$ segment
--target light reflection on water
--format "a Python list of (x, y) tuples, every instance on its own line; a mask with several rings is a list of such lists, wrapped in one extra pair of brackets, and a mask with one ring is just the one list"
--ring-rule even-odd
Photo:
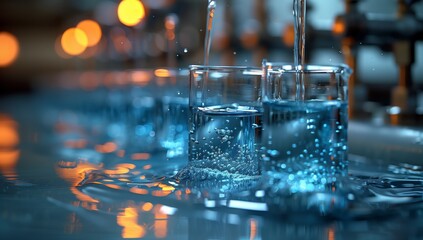
[(145, 227), (139, 224), (138, 221), (139, 214), (138, 213), (138, 209), (134, 207), (127, 207), (122, 210), (123, 211), (118, 213), (117, 218), (117, 223), (118, 225), (123, 227), (122, 233), (122, 237), (125, 238), (141, 238), (145, 236), (145, 231), (146, 233)]
[(4, 176), (8, 181), (18, 181), (18, 176), (15, 169), (19, 159), (20, 151), (18, 147), (19, 141), (18, 126), (16, 121), (9, 115), (0, 113), (0, 174)]
[[(396, 238), (393, 232), (404, 226), (422, 229), (422, 209), (423, 171), (421, 167), (404, 163), (393, 165), (379, 165), (352, 155), (350, 166), (350, 176), (329, 189), (334, 192), (289, 196), (272, 196), (271, 192), (260, 189), (259, 179), (240, 180), (235, 179), (216, 182), (211, 179), (200, 181), (173, 178), (187, 163), (186, 158), (168, 158), (166, 152), (135, 148), (127, 139), (130, 135), (130, 127), (125, 126), (126, 116), (116, 116), (114, 111), (108, 111), (108, 104), (81, 110), (80, 105), (58, 101), (49, 104), (43, 103), (31, 112), (19, 113), (17, 120), (9, 115), (0, 115), (0, 135), (10, 137), (0, 139), (0, 173), (5, 180), (0, 180), (14, 187), (14, 192), (18, 192), (16, 199), (23, 199), (26, 193), (32, 197), (20, 216), (17, 204), (0, 195), (0, 218), (19, 226), (25, 226), (26, 216), (37, 210), (37, 202), (44, 209), (52, 208), (51, 212), (57, 211), (57, 207), (67, 212), (65, 223), (58, 221), (54, 224), (45, 219), (47, 227), (41, 223), (37, 223), (45, 229), (55, 228), (68, 234), (89, 233), (91, 227), (110, 237), (171, 238), (219, 239), (225, 237), (236, 239), (270, 239), (283, 238), (316, 239), (359, 238), (363, 236), (374, 239)], [(79, 99), (102, 96), (95, 90), (91, 89)], [(55, 93), (43, 93), (43, 99), (51, 99)], [(16, 196), (5, 190), (4, 184), (1, 188), (7, 197)], [(45, 214), (44, 210), (37, 211), (34, 220)], [(35, 116), (34, 111), (40, 118), (28, 120), (27, 115)], [(421, 236), (422, 232), (416, 231), (413, 236)], [(40, 174), (40, 181), (31, 177)], [(37, 153), (44, 161), (36, 160)], [(22, 124), (24, 132), (18, 133)], [(131, 114), (131, 110), (125, 110), (125, 114)], [(121, 95), (127, 92), (113, 92)], [(397, 220), (394, 225), (390, 220)], [(30, 166), (28, 171), (24, 165)]]
[[(154, 202), (164, 202), (178, 208), (193, 204), (201, 208), (238, 209), (267, 214), (286, 214), (299, 212), (303, 213), (312, 210), (321, 215), (344, 219), (349, 219), (369, 217), (375, 214), (381, 214), (388, 209), (393, 210), (400, 205), (420, 202), (422, 171), (418, 166), (404, 164), (387, 166), (383, 169), (371, 169), (371, 162), (361, 162), (362, 159), (351, 157), (350, 177), (343, 179), (338, 179), (338, 185), (331, 185), (328, 192), (289, 196), (279, 196), (261, 189), (259, 179), (229, 179), (218, 181), (211, 179), (192, 180), (180, 179), (174, 177), (186, 164), (186, 159), (167, 159), (164, 153), (150, 152), (133, 152), (114, 143), (112, 139), (104, 140), (100, 143), (77, 136), (74, 141), (60, 135), (64, 132), (69, 135), (69, 131), (59, 131), (55, 134), (59, 140), (64, 142), (58, 150), (65, 157), (69, 159), (79, 159), (68, 162), (58, 162), (57, 170), (59, 174), (71, 168), (78, 174), (79, 182), (73, 182), (72, 192), (79, 195), (78, 199), (89, 198), (96, 199), (94, 189), (98, 188), (132, 193)], [(77, 128), (61, 123), (62, 129), (78, 129), (78, 132), (90, 132), (90, 130), (81, 128), (82, 124)], [(61, 178), (70, 179), (62, 173)]]
[[(80, 150), (66, 156), (74, 159), (79, 158), (76, 168), (82, 169), (83, 174), (79, 171), (79, 181), (71, 190), (80, 201), (95, 200), (97, 209), (92, 211), (113, 211), (117, 218), (117, 224), (123, 228), (121, 237), (139, 237), (152, 236), (150, 232), (154, 228), (154, 236), (158, 238), (167, 237), (169, 216), (179, 215), (199, 218), (209, 222), (221, 221), (223, 216), (230, 224), (238, 225), (242, 221), (249, 226), (249, 234), (242, 234), (250, 239), (264, 237), (259, 230), (264, 228), (263, 219), (282, 218), (295, 222), (301, 219), (307, 222), (324, 222), (328, 220), (347, 220), (370, 219), (381, 216), (392, 216), (393, 212), (405, 213), (421, 202), (420, 190), (421, 171), (414, 166), (401, 165), (397, 166), (391, 165), (378, 170), (369, 168), (370, 162), (362, 162), (362, 159), (352, 156), (350, 174), (346, 179), (338, 179), (337, 185), (329, 185), (326, 192), (286, 195), (281, 196), (260, 188), (260, 179), (228, 179), (215, 181), (210, 174), (204, 179), (185, 179), (175, 178), (175, 173), (180, 173), (188, 161), (184, 158), (168, 159), (165, 153), (151, 151), (139, 152), (131, 145), (121, 144), (129, 141), (120, 139), (123, 135), (130, 138), (131, 134), (121, 135), (112, 130), (117, 126), (115, 121), (124, 121), (125, 116), (116, 117), (112, 111), (109, 119), (112, 123), (107, 123), (108, 118), (103, 119), (103, 132), (109, 132), (106, 136), (100, 134), (96, 125), (84, 124), (84, 115), (79, 119), (73, 117), (73, 121), (59, 116), (61, 129), (69, 129), (55, 133), (59, 140), (67, 139), (60, 145), (64, 149)], [(314, 234), (329, 239), (335, 239), (335, 227), (298, 230), (294, 225), (292, 231), (299, 231), (294, 234), (308, 238)], [(124, 205), (117, 209), (103, 209), (103, 202), (112, 202)], [(91, 161), (95, 162), (97, 168), (83, 170), (85, 165)], [(81, 133), (72, 139), (68, 139), (69, 133)], [(240, 219), (239, 213), (247, 213), (248, 219)], [(188, 176), (195, 175), (195, 169), (190, 169)], [(282, 231), (286, 233), (292, 230), (288, 227)], [(110, 108), (123, 109), (115, 105), (111, 105)], [(124, 116), (132, 111), (125, 111)], [(57, 169), (64, 168), (59, 164)], [(129, 130), (127, 125), (124, 129)]]

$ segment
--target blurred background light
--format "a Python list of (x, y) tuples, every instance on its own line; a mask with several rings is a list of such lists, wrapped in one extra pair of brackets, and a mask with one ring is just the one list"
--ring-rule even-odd
[(137, 0), (122, 0), (118, 6), (117, 12), (119, 21), (123, 24), (127, 26), (134, 26), (141, 22), (142, 20), (145, 16), (145, 10), (144, 6), (141, 1)]
[(77, 28), (68, 28), (63, 34), (61, 40), (61, 44), (64, 51), (66, 53), (72, 56), (76, 56), (81, 54), (84, 52), (88, 45), (88, 40), (87, 36), (84, 31), (81, 30)]
[(58, 36), (55, 41), (55, 45), (54, 47), (55, 51), (59, 57), (63, 58), (64, 59), (68, 59), (72, 57), (71, 55), (67, 54), (64, 50), (62, 46), (61, 41), (62, 36)]
[(97, 45), (101, 39), (102, 35), (102, 31), (100, 26), (96, 21), (90, 20), (83, 20), (77, 24), (77, 28), (85, 32), (85, 33), (87, 37), (87, 46), (90, 47)]
[[(0, 33), (11, 34), (13, 47), (6, 47), (5, 43), (0, 43), (0, 95), (7, 95), (17, 91), (29, 91), (41, 79), (65, 71), (100, 71), (131, 69), (155, 69), (161, 67), (185, 67), (203, 62), (207, 1), (181, 0), (74, 0), (0, 1)], [(270, 61), (293, 62), (293, 53), (294, 33), (292, 11), (292, 0), (216, 0), (217, 6), (213, 25), (212, 46), (210, 57), (210, 64), (219, 65), (260, 65), (263, 57)], [(308, 28), (306, 56), (308, 63), (335, 64), (344, 61), (346, 52), (342, 44), (348, 22), (341, 16), (345, 11), (345, 1), (325, 2), (317, 0), (309, 0), (307, 16)], [(352, 54), (356, 55), (357, 65), (356, 77), (363, 86), (380, 84), (379, 88), (362, 93), (363, 100), (368, 94), (375, 102), (382, 93), (381, 99), (390, 99), (390, 88), (398, 82), (398, 67), (395, 63), (395, 55), (392, 50), (393, 35), (385, 38), (371, 35), (372, 39), (362, 41), (366, 33), (358, 32)], [(359, 13), (378, 14), (395, 19), (397, 1), (383, 1), (387, 4), (377, 4), (377, 0), (358, 1)], [(423, 81), (422, 41), (411, 39), (415, 48), (412, 69), (412, 81), (420, 91)], [(71, 27), (84, 31), (87, 43), (77, 39), (85, 37), (72, 37), (65, 42), (64, 30)], [(423, 18), (423, 0), (412, 7), (419, 20)], [(383, 104), (387, 104), (390, 100), (384, 100)]]
[(0, 32), (0, 67), (6, 67), (10, 65), (17, 59), (19, 52), (19, 43), (17, 39), (13, 34), (6, 32)]
[(167, 69), (156, 69), (154, 72), (155, 76), (158, 77), (170, 77), (171, 75), (170, 76), (170, 71)]
[(0, 114), (0, 149), (10, 149), (15, 147), (18, 145), (19, 141), (18, 127), (16, 122), (9, 116), (4, 114)]

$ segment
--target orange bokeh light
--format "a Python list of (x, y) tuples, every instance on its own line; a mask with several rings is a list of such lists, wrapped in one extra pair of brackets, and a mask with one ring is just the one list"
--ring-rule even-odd
[(0, 148), (9, 148), (9, 149), (13, 148), (17, 146), (19, 142), (19, 136), (17, 126), (17, 124), (13, 119), (6, 115), (0, 115)]
[(175, 190), (175, 187), (168, 185), (160, 183), (158, 186), (164, 191), (171, 191)]
[(123, 227), (122, 232), (122, 237), (125, 238), (142, 238), (146, 235), (146, 231), (145, 227), (139, 224), (138, 221), (139, 214), (136, 208), (132, 207), (128, 207), (124, 209), (123, 210), (123, 211), (118, 214), (117, 219), (117, 223), (118, 225)]
[(148, 160), (150, 158), (150, 154), (148, 153), (135, 153), (131, 155), (131, 159), (134, 160)]
[(141, 22), (142, 20), (145, 16), (145, 10), (144, 6), (141, 1), (137, 0), (122, 0), (119, 4), (118, 6), (117, 13), (119, 21), (123, 24), (127, 26), (134, 26)]
[(15, 61), (18, 56), (19, 52), (19, 43), (16, 37), (10, 33), (6, 32), (0, 32), (0, 67), (5, 67), (10, 65)]
[(250, 239), (256, 239), (257, 233), (257, 221), (254, 219), (250, 219)]
[(152, 191), (151, 195), (152, 195), (156, 197), (165, 197), (172, 193), (172, 191), (171, 191), (155, 190), (153, 191)]
[(114, 166), (117, 168), (124, 168), (131, 169), (131, 170), (136, 168), (136, 165), (129, 163), (121, 163)]
[(104, 172), (105, 174), (112, 175), (116, 175), (125, 174), (129, 172), (130, 170), (127, 168), (117, 167), (119, 168), (113, 169), (105, 169)]
[(169, 70), (167, 69), (156, 69), (154, 72), (155, 76), (158, 77), (170, 77), (171, 75)]
[(332, 27), (332, 31), (334, 35), (341, 35), (345, 33), (346, 29), (345, 23), (343, 19), (339, 17), (337, 17)]
[(138, 71), (133, 71), (131, 74), (131, 78), (132, 82), (138, 85), (144, 85), (148, 84), (152, 77), (151, 73), (146, 71), (136, 70)]
[(97, 45), (101, 39), (102, 35), (102, 31), (100, 26), (96, 21), (90, 20), (83, 20), (77, 24), (77, 28), (85, 32), (85, 33), (87, 37), (87, 46), (90, 47)]
[(157, 207), (154, 216), (155, 214), (154, 229), (154, 234), (156, 238), (166, 238), (167, 234), (168, 227), (167, 222), (168, 224), (168, 219), (167, 215), (159, 211), (160, 207), (159, 205), (155, 205), (159, 207)]
[(76, 28), (68, 28), (63, 34), (61, 38), (61, 45), (65, 53), (66, 53), (72, 56), (76, 56), (82, 54), (86, 49), (88, 45), (88, 39), (86, 33), (80, 29)]
[(73, 56), (71, 56), (64, 51), (62, 46), (61, 44), (61, 40), (62, 36), (58, 36), (55, 41), (54, 48), (59, 57), (66, 59), (68, 59), (72, 57)]
[(111, 153), (117, 150), (117, 146), (116, 143), (112, 142), (106, 142), (106, 143), (102, 145), (100, 144), (95, 146), (95, 150), (100, 153)]
[(148, 164), (143, 167), (144, 170), (148, 170), (152, 168), (152, 165), (150, 164)]
[(85, 139), (77, 139), (75, 140), (68, 140), (64, 142), (64, 144), (66, 148), (77, 149), (81, 149), (86, 147), (87, 145), (87, 140)]
[(151, 211), (153, 209), (154, 205), (152, 203), (148, 202), (144, 203), (141, 207), (142, 210), (146, 212)]
[(143, 189), (135, 187), (134, 187), (129, 190), (129, 191), (133, 193), (145, 195), (149, 193), (150, 192), (146, 189)]
[(8, 115), (2, 114), (0, 112), (0, 173), (4, 176), (9, 180), (17, 180), (17, 175), (15, 171), (16, 166), (20, 155), (20, 151), (18, 148), (19, 140), (18, 125), (15, 120)]
[(20, 155), (20, 151), (18, 150), (8, 150), (4, 151), (0, 150), (0, 172), (2, 172), (8, 170), (13, 170), (15, 167), (18, 161)]
[(283, 32), (282, 39), (284, 44), (289, 47), (293, 47), (294, 46), (295, 38), (295, 29), (293, 24), (288, 24), (290, 25), (287, 25)]
[(328, 235), (327, 239), (329, 240), (333, 240), (337, 239), (335, 237), (335, 229), (332, 227), (331, 226), (328, 230), (328, 234), (326, 235)]

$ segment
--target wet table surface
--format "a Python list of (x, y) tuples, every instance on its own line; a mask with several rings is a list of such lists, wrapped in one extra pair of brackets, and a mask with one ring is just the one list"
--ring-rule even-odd
[[(349, 219), (339, 219), (316, 217), (306, 211), (301, 214), (291, 216), (265, 213), (241, 208), (214, 207), (205, 202), (182, 201), (191, 194), (188, 188), (178, 189), (169, 184), (156, 184), (130, 185), (134, 176), (142, 180), (150, 172), (163, 165), (168, 166), (165, 171), (173, 173), (180, 166), (187, 163), (184, 159), (172, 162), (154, 153), (130, 151), (123, 148), (103, 135), (106, 130), (101, 124), (92, 124), (87, 128), (76, 111), (56, 98), (61, 95), (60, 91), (53, 94), (44, 92), (4, 97), (0, 101), (0, 239), (117, 239), (121, 238), (170, 239), (369, 239), (421, 239), (423, 235), (423, 208), (419, 203), (406, 207), (403, 212), (398, 204), (392, 211), (386, 210), (381, 214), (377, 214)], [(421, 194), (421, 187), (415, 187), (413, 194)], [(416, 170), (415, 176), (421, 176), (420, 172)]]

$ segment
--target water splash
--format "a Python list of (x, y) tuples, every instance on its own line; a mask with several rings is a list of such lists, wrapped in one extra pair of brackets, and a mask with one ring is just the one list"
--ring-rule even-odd
[[(407, 159), (401, 159), (401, 164), (377, 165), (377, 161), (350, 156), (349, 175), (316, 191), (303, 192), (275, 191), (263, 187), (264, 179), (239, 175), (221, 170), (213, 172), (200, 166), (184, 173), (180, 171), (187, 165), (187, 159), (168, 159), (165, 152), (161, 153), (154, 152), (145, 153), (131, 152), (129, 147), (122, 144), (116, 152), (94, 151), (99, 143), (106, 145), (104, 136), (92, 134), (96, 127), (91, 122), (81, 121), (71, 122), (65, 126), (61, 117), (50, 117), (42, 129), (51, 129), (51, 125), (67, 131), (46, 131), (48, 138), (43, 138), (45, 144), (58, 161), (55, 170), (60, 177), (72, 184), (72, 191), (79, 199), (97, 199), (103, 204), (110, 200), (121, 202), (131, 199), (152, 202), (180, 209), (187, 209), (192, 212), (196, 209), (202, 211), (213, 209), (231, 212), (241, 209), (249, 213), (267, 216), (279, 216), (296, 217), (298, 212), (325, 218), (354, 219), (386, 218), (405, 215), (417, 209), (423, 209), (423, 166), (407, 164)], [(226, 134), (220, 127), (216, 134), (220, 136)], [(114, 136), (107, 136), (107, 142), (115, 142)], [(81, 112), (75, 111), (74, 115), (80, 117)], [(69, 143), (69, 139), (78, 139)]]
[[(225, 173), (208, 171), (204, 169), (198, 169), (194, 172), (179, 172), (175, 177), (175, 172), (164, 168), (146, 171), (138, 168), (132, 169), (128, 172), (123, 174), (107, 174), (107, 171), (97, 171), (87, 174), (84, 181), (79, 186), (85, 194), (95, 193), (94, 189), (98, 188), (116, 191), (116, 185), (119, 186), (119, 191), (139, 195), (144, 199), (166, 203), (168, 205), (178, 208), (195, 204), (200, 208), (210, 208), (210, 201), (214, 201), (213, 207), (218, 207), (230, 212), (239, 207), (236, 203), (240, 201), (251, 206), (243, 209), (266, 215), (287, 215), (302, 213), (315, 213), (317, 217), (343, 219), (359, 219), (386, 216), (386, 217), (412, 209), (423, 203), (423, 172), (420, 166), (412, 166), (408, 164), (390, 165), (383, 169), (377, 171), (370, 166), (369, 162), (359, 163), (352, 159), (353, 165), (350, 176), (339, 179), (336, 184), (328, 184), (327, 189), (321, 191), (292, 193), (280, 191), (276, 192), (263, 188), (264, 179), (256, 178), (249, 179), (232, 177), (225, 178)], [(108, 187), (111, 183), (115, 185)]]

